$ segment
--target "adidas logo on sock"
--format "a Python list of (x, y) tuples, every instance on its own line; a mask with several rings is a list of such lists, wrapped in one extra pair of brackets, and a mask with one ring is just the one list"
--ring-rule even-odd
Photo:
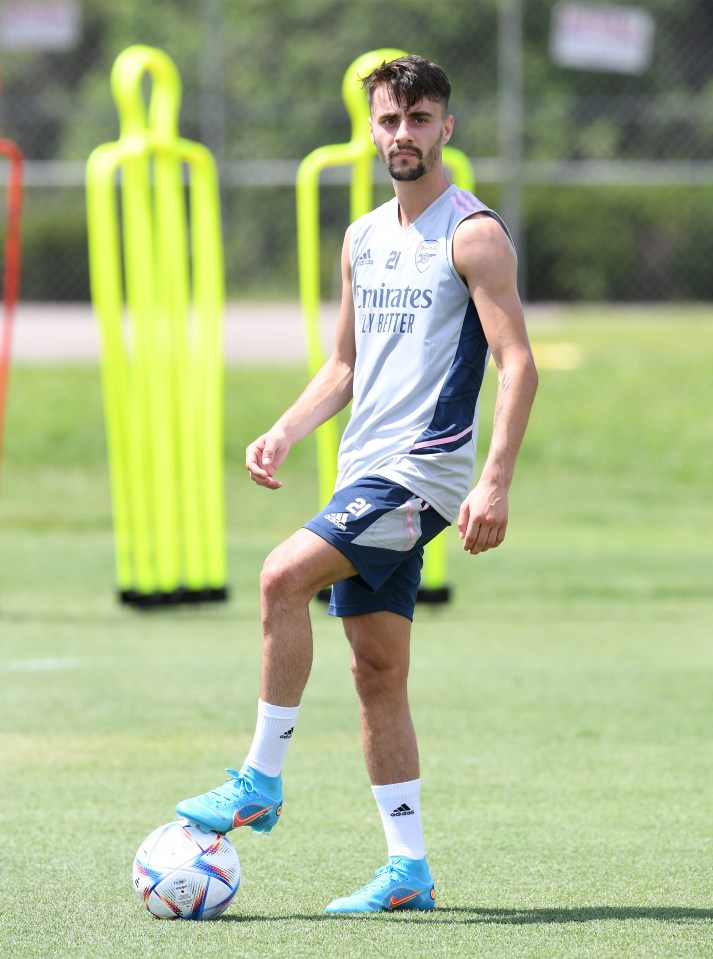
[(282, 734), (280, 736), (281, 739), (290, 739), (292, 736), (295, 727), (291, 727), (291, 728)]
[(391, 813), (391, 817), (414, 815), (414, 811), (405, 803), (398, 807)]

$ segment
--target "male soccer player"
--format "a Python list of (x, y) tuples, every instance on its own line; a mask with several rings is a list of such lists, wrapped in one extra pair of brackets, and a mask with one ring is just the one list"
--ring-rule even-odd
[[(369, 97), (371, 137), (392, 179), (396, 197), (348, 227), (342, 251), (343, 291), (334, 351), (297, 400), (268, 431), (247, 448), (246, 463), (251, 479), (271, 491), (282, 485), (275, 475), (293, 445), (352, 401), (351, 417), (341, 442), (336, 492), (326, 507), (269, 555), (262, 570), (263, 653), (256, 733), (243, 767), (218, 789), (177, 804), (177, 815), (220, 833), (249, 823), (255, 831), (269, 832), (283, 809), (281, 772), (312, 663), (312, 639), (308, 603), (321, 588), (333, 585), (330, 613), (343, 619), (359, 703), (364, 756), (387, 840), (388, 861), (362, 889), (328, 904), (326, 912), (345, 913), (434, 908), (435, 894), (421, 827), (419, 757), (407, 696), (411, 625), (425, 544), (455, 520), (465, 551), (476, 555), (501, 545), (508, 521), (508, 491), (538, 382), (516, 286), (516, 255), (501, 219), (472, 195), (450, 184), (442, 163), (442, 147), (451, 137), (454, 119), (448, 112), (450, 82), (440, 67), (414, 55), (383, 64), (362, 81)], [(499, 374), (491, 444), (476, 487), (472, 488), (479, 391), (491, 352)]]

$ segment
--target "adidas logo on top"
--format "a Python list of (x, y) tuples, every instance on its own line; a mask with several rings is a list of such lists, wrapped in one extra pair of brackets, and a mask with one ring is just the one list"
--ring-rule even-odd
[(391, 813), (391, 817), (405, 816), (414, 815), (414, 811), (405, 803), (404, 803), (398, 807)]
[(346, 525), (350, 514), (341, 512), (335, 513), (325, 514), (324, 518), (343, 531), (346, 530)]
[(292, 727), (282, 734), (280, 736), (281, 739), (289, 739), (293, 736), (294, 727)]
[(355, 261), (354, 266), (355, 269), (360, 266), (373, 265), (374, 261), (371, 254), (370, 247), (366, 251), (358, 256)]

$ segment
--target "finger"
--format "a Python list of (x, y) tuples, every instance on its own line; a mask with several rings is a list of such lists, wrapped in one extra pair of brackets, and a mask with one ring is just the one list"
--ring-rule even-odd
[(491, 533), (493, 533), (493, 543), (495, 534), (491, 524), (485, 521), (481, 522), (475, 521), (469, 529), (466, 539), (465, 547), (473, 556), (490, 548), (490, 541)]
[(486, 541), (484, 548), (489, 549), (497, 546), (501, 540), (498, 539), (500, 527), (499, 523), (498, 525), (494, 526), (489, 529)]
[(261, 450), (260, 441), (256, 441), (248, 446), (246, 449), (246, 459), (245, 461), (247, 469), (252, 472), (254, 469), (261, 470)]
[(255, 461), (251, 462), (249, 461), (245, 464), (252, 480), (264, 480), (270, 478), (271, 474), (263, 468), (259, 462)]
[(274, 478), (275, 467), (268, 464), (266, 469), (262, 464), (261, 459), (261, 452), (259, 446), (255, 445), (247, 449), (246, 456), (246, 467), (251, 480), (257, 484), (272, 489), (280, 488), (282, 484)]
[(458, 533), (461, 540), (466, 536), (469, 518), (469, 511), (465, 503), (460, 508), (457, 524)]
[[(503, 542), (505, 535), (506, 524), (497, 524), (487, 529), (487, 535), (484, 542), (480, 548), (480, 552), (484, 552), (498, 547)], [(483, 527), (481, 527), (481, 535), (483, 532)]]
[(246, 453), (246, 465), (249, 470), (257, 475), (271, 475), (275, 472), (275, 467), (271, 467), (273, 456), (273, 451), (266, 446), (266, 440), (264, 436), (247, 446)]
[(464, 541), (464, 550), (471, 553), (476, 553), (480, 551), (480, 545), (478, 541), (480, 533), (480, 523), (470, 523), (466, 531)]
[(282, 487), (282, 482), (263, 472), (262, 474), (255, 473), (251, 473), (250, 478), (258, 485), (270, 489), (278, 489)]
[(284, 460), (287, 452), (287, 449), (282, 441), (274, 441), (267, 438), (259, 449), (260, 463), (262, 467), (268, 475), (273, 476)]

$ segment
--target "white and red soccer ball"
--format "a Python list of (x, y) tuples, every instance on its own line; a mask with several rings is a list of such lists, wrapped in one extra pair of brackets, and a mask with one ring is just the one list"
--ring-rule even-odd
[(240, 881), (240, 865), (237, 853), (229, 840), (224, 836), (214, 832), (205, 833), (183, 821), (176, 821), (159, 827), (149, 834), (141, 844), (135, 856), (132, 873), (136, 893), (151, 914), (158, 918), (201, 920), (217, 918), (227, 909), (237, 892)]

